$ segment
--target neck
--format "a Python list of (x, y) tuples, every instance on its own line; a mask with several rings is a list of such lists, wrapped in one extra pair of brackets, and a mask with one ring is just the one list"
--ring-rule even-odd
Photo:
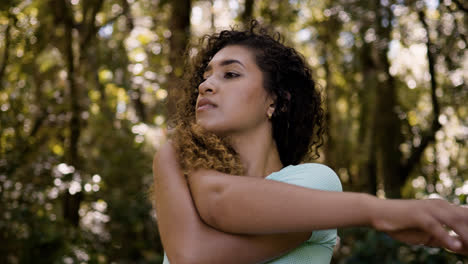
[(280, 159), (276, 144), (272, 136), (271, 124), (243, 133), (230, 136), (232, 146), (240, 156), (241, 161), (244, 167), (247, 176), (260, 177), (264, 178), (265, 177), (273, 172), (280, 170), (283, 166)]

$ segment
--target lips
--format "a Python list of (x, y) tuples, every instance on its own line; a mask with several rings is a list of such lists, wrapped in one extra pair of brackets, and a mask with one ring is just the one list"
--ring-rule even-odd
[(203, 98), (199, 100), (197, 104), (197, 111), (199, 111), (214, 108), (218, 106), (210, 100), (206, 98)]

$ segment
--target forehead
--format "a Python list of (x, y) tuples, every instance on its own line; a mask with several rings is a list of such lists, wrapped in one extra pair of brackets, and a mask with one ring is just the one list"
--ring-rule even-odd
[(222, 62), (228, 60), (236, 60), (240, 62), (246, 66), (253, 64), (255, 64), (253, 52), (249, 49), (245, 47), (237, 45), (231, 45), (223, 48), (215, 54), (215, 55), (208, 64), (209, 68), (217, 66)]

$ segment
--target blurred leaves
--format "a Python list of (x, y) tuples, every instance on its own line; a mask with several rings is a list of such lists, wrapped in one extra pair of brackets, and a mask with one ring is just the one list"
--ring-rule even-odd
[[(151, 163), (153, 153), (166, 138), (168, 113), (167, 101), (176, 76), (180, 76), (182, 67), (174, 64), (182, 53), (171, 49), (185, 46), (185, 40), (195, 43), (199, 36), (230, 26), (242, 16), (243, 2), (223, 0), (191, 2), (190, 32), (176, 45), (171, 43), (174, 1), (130, 0), (1, 0), (0, 5), (0, 198), (0, 263), (161, 263), (163, 251), (148, 193), (152, 182)], [(286, 42), (299, 50), (314, 70), (314, 77), (325, 95), (329, 131), (322, 161), (336, 170), (347, 190), (369, 192), (384, 197), (390, 181), (385, 173), (384, 143), (393, 142), (388, 146), (395, 154), (390, 164), (400, 166), (411, 161), (411, 168), (392, 190), (406, 198), (442, 197), (458, 204), (466, 204), (468, 195), (468, 90), (467, 15), (461, 1), (358, 1), (263, 0), (254, 2), (252, 16), (274, 27), (285, 36)], [(341, 242), (333, 259), (333, 263), (468, 263), (447, 251), (403, 245), (383, 234), (365, 229), (341, 230)], [(385, 119), (382, 113), (395, 118), (393, 130), (382, 129), (375, 125)], [(431, 132), (433, 136), (416, 161), (410, 158)], [(441, 112), (434, 116), (434, 99), (431, 95), (431, 80), (436, 80), (435, 96)], [(66, 216), (72, 210), (78, 215), (79, 225), (74, 227)], [(429, 72), (428, 51), (434, 56), (434, 74)], [(430, 129), (435, 119), (443, 126), (435, 131)], [(393, 99), (382, 92), (393, 89)], [(78, 119), (77, 127), (70, 126), (74, 117)], [(391, 101), (390, 107), (382, 109), (382, 104)], [(72, 140), (77, 140), (76, 148), (71, 147)], [(72, 151), (78, 159), (70, 159)]]

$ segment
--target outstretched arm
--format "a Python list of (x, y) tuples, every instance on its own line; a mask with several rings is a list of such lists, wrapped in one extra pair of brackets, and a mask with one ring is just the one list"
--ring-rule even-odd
[[(466, 249), (468, 245), (468, 209), (453, 205), (443, 200), (383, 200), (366, 194), (330, 192), (309, 189), (254, 177), (238, 176), (229, 175), (211, 170), (199, 170), (189, 177), (190, 186), (194, 200), (202, 218), (208, 224), (226, 232), (256, 234), (291, 232), (299, 232), (310, 230), (357, 226), (369, 226), (388, 233), (394, 237), (405, 242), (419, 244), (424, 243), (431, 246), (444, 247), (464, 254), (468, 253)], [(444, 226), (452, 229), (461, 237), (457, 239), (449, 235)], [(464, 243), (465, 248), (457, 247), (461, 239)]]
[(193, 203), (185, 177), (181, 173), (172, 144), (167, 143), (159, 150), (154, 159), (153, 166), (155, 187), (154, 191), (159, 231), (163, 245), (170, 261), (177, 264), (190, 263), (257, 263), (266, 261), (279, 256), (296, 247), (309, 238), (311, 232), (304, 232), (284, 234), (260, 235), (238, 235), (221, 232), (209, 226), (202, 222)]
[(370, 203), (374, 198), (368, 195), (357, 193), (344, 193), (316, 190), (256, 177), (238, 176), (225, 174), (214, 170), (199, 170), (189, 177), (189, 182), (193, 198), (201, 217), (206, 223), (226, 232), (250, 234), (261, 234), (295, 232), (354, 226), (371, 226), (371, 220), (368, 207)]

